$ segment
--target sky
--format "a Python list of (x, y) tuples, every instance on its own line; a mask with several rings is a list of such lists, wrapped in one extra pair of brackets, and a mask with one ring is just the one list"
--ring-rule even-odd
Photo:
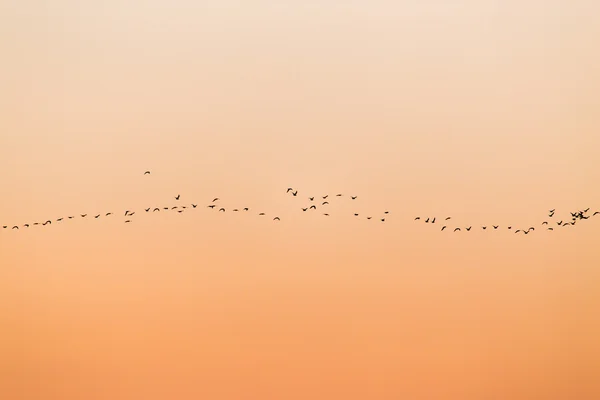
[[(480, 0), (327, 1), (148, 1), (0, 0), (0, 224), (22, 229), (0, 229), (0, 398), (13, 399), (282, 399), (533, 399), (600, 399), (600, 247), (596, 246), (600, 217), (551, 231), (539, 226), (556, 209), (551, 225), (578, 209), (600, 210), (599, 128), (600, 54), (600, 3), (594, 1)], [(328, 193), (331, 204), (308, 213), (301, 210)], [(144, 213), (146, 207), (188, 206), (188, 210)], [(517, 228), (540, 227), (527, 236), (511, 233)], [(435, 225), (414, 221), (415, 216), (439, 218)], [(217, 196), (224, 213), (205, 207)], [(474, 226), (471, 232), (452, 233), (454, 227)], [(22, 226), (53, 219), (51, 226)], [(441, 222), (449, 215), (448, 230), (440, 232)], [(289, 186), (298, 190), (297, 197), (285, 192)]]

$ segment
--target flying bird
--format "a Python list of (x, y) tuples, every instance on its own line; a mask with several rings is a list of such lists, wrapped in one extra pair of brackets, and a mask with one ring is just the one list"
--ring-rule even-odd
[(461, 229), (457, 227), (457, 228), (454, 229), (454, 232), (458, 231), (462, 230)]
[(367, 217), (368, 221), (369, 220), (373, 218), (370, 216)]
[(39, 225), (39, 222), (36, 222), (32, 225), (36, 226)]
[(321, 204), (324, 205), (330, 204), (326, 201)]
[(326, 199), (328, 198), (328, 195), (326, 195), (321, 198)]
[(280, 218), (278, 217), (274, 217), (273, 220), (280, 220)]
[(146, 175), (150, 174), (150, 171), (146, 171), (145, 170), (144, 175)]
[(554, 230), (553, 229), (552, 227), (550, 227), (546, 229), (550, 230)]
[(445, 220), (450, 220), (451, 218), (452, 217), (449, 217), (445, 218)]
[(208, 205), (207, 208), (215, 208), (216, 205)]
[(312, 209), (316, 209), (316, 207), (317, 206), (313, 205), (309, 208)]
[(197, 208), (197, 204), (192, 204), (194, 203), (191, 204), (193, 208)]
[(149, 212), (151, 208), (147, 208), (146, 207), (145, 212)]
[(183, 211), (185, 210), (179, 210), (176, 212), (181, 213), (185, 212)]
[(468, 231), (470, 231), (472, 227), (472, 226), (467, 227), (469, 228), (464, 228)]
[(23, 226), (28, 228), (30, 225), (28, 224), (24, 224)]
[(495, 229), (498, 229), (499, 226), (497, 226), (493, 225), (494, 230)]
[(428, 223), (429, 222), (429, 218), (427, 218), (425, 222)]
[(420, 217), (417, 217), (413, 220), (420, 220)]
[(127, 216), (130, 211), (127, 210), (124, 215), (125, 216)]
[(381, 222), (385, 222), (385, 218), (381, 218)]
[(593, 217), (594, 216), (598, 214), (600, 214), (600, 211), (597, 211), (593, 213)]
[(240, 210), (236, 209), (231, 210), (234, 212), (238, 212)]
[(215, 198), (211, 201), (214, 202), (220, 200), (219, 198)]
[(180, 194), (178, 194), (175, 198), (175, 200), (179, 200), (180, 198)]
[(154, 208), (153, 212), (160, 211), (160, 209), (158, 208)]
[(356, 196), (351, 196), (351, 199), (354, 200), (358, 197)]
[(517, 233), (521, 231), (522, 230), (516, 230), (515, 233)]
[(446, 227), (447, 226), (443, 226), (441, 229), (442, 232)]
[(304, 212), (308, 210), (308, 208), (302, 208), (302, 209)]
[(340, 197), (342, 196), (342, 194), (338, 194), (335, 196)]
[(287, 193), (294, 190), (293, 188), (288, 188), (286, 192)]
[(98, 219), (100, 216), (100, 214), (99, 214), (94, 217), (94, 218)]
[(436, 218), (434, 217), (432, 221), (431, 222), (431, 223), (435, 223)]
[(171, 206), (171, 210), (176, 209), (179, 207), (177, 206), (173, 206), (172, 208)]
[(74, 216), (70, 216), (67, 218), (72, 219), (74, 218)]
[(112, 212), (110, 212), (105, 215), (105, 216), (109, 216), (112, 215)]
[(384, 214), (389, 214), (389, 211), (385, 211)]
[(329, 214), (327, 213), (322, 214), (325, 216), (329, 216)]
[(50, 224), (52, 224), (52, 221), (48, 220), (44, 223), (43, 224), (43, 225)]
[(132, 221), (130, 220), (126, 220), (125, 223), (129, 223)]
[(245, 207), (247, 208), (242, 209), (245, 211), (249, 211), (249, 208)]
[(309, 200), (312, 201), (314, 200), (314, 197), (309, 197)]
[(298, 192), (297, 190), (293, 192), (292, 193), (293, 196), (297, 196)]
[(487, 229), (487, 226), (482, 226), (482, 229), (485, 230)]
[(63, 218), (59, 218), (55, 221), (59, 222), (63, 220)]
[(82, 218), (87, 216), (87, 214), (81, 214), (81, 216)]
[(548, 225), (548, 223), (549, 222), (545, 221), (541, 224), (544, 225)]
[(224, 208), (220, 208), (219, 211), (221, 211), (225, 212), (225, 209)]
[(13, 230), (16, 229), (18, 230), (20, 228), (17, 226), (13, 226), (12, 228)]
[(264, 214), (266, 213), (262, 212), (257, 215), (261, 216), (266, 215)]
[(589, 208), (588, 208), (583, 211), (585, 213), (586, 213), (591, 209)]
[(359, 214), (358, 213), (354, 213), (354, 216), (359, 216)]

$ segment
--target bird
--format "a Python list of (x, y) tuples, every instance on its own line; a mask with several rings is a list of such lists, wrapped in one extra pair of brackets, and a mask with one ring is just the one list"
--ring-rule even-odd
[(125, 212), (124, 216), (127, 216), (130, 211), (128, 210), (126, 211)]
[(28, 228), (30, 225), (28, 224), (24, 224), (23, 226)]
[(541, 224), (544, 225), (548, 225), (548, 223), (549, 222), (545, 221)]
[(164, 210), (169, 210), (169, 207), (163, 207)]
[(126, 220), (125, 223), (129, 223), (132, 221), (130, 220)]
[(495, 229), (498, 229), (499, 226), (497, 226), (493, 225), (494, 230)]
[(316, 206), (315, 205), (311, 205), (310, 209), (316, 209)]
[(290, 188), (287, 189), (286, 193), (287, 193), (294, 190), (294, 189), (290, 187)]
[(170, 208), (173, 209), (171, 210), (176, 209), (178, 208), (178, 206), (174, 206)]
[(39, 225), (39, 222), (36, 222), (32, 225), (36, 226)]
[(81, 214), (81, 216), (82, 218), (87, 216), (87, 214)]
[(507, 229), (511, 230), (512, 228), (512, 226), (508, 226)]
[(178, 194), (175, 198), (175, 200), (179, 200), (180, 198), (180, 194)]
[(55, 221), (59, 222), (63, 220), (63, 218), (59, 218)]
[(457, 228), (454, 229), (454, 232), (460, 231), (461, 229), (457, 227)]
[(435, 223), (436, 218), (434, 217), (432, 221), (431, 222), (431, 223)]
[(337, 194), (336, 197), (340, 197), (343, 195), (341, 194)]
[(321, 198), (326, 199), (328, 198), (328, 195), (326, 195)]
[(357, 199), (357, 196), (351, 196), (352, 201), (353, 200)]
[(420, 220), (420, 217), (417, 217), (413, 220)]
[(292, 193), (293, 196), (297, 196), (298, 192), (297, 190), (293, 192)]
[(427, 218), (425, 222), (428, 223), (429, 222), (429, 218)]
[(367, 217), (368, 221), (369, 220), (373, 218), (370, 216)]
[(266, 215), (264, 214), (266, 213), (262, 212), (257, 215), (261, 216)]
[(160, 209), (158, 208), (154, 208), (153, 212), (160, 211)]
[(220, 200), (219, 198), (215, 198), (211, 201), (214, 202)]
[(304, 212), (308, 210), (308, 208), (302, 208), (302, 209)]
[(354, 216), (359, 216), (359, 214), (358, 213), (354, 213)]
[(326, 201), (321, 204), (324, 205), (330, 204)]
[(464, 228), (468, 231), (470, 231), (472, 227), (472, 226), (467, 227), (469, 228)]
[(197, 204), (192, 204), (194, 203), (191, 204), (193, 208), (197, 208)]
[(187, 209), (187, 206), (182, 206), (183, 209)]
[(452, 217), (449, 217), (445, 218), (445, 220), (450, 220), (451, 218)]
[(591, 209), (589, 208), (588, 208), (583, 211), (585, 213), (586, 213)]
[(68, 219), (72, 219), (75, 217), (73, 216), (69, 216)]
[(136, 213), (134, 212), (132, 212), (128, 215), (131, 216), (132, 216)]
[(249, 211), (249, 208), (245, 207), (247, 208), (242, 209), (245, 211)]
[(385, 211), (384, 214), (389, 214), (389, 211)]
[(280, 220), (280, 218), (278, 217), (274, 217), (273, 220), (275, 221), (276, 220)]
[(534, 227), (530, 227), (529, 230), (535, 230), (535, 228)]
[(528, 231), (523, 231), (524, 234), (528, 234), (530, 232)]
[(144, 175), (146, 175), (150, 174), (150, 171), (146, 171), (145, 170)]
[(224, 208), (220, 208), (219, 211), (221, 211), (225, 212), (225, 209)]
[(549, 213), (554, 213), (555, 211), (555, 209), (551, 209), (550, 211), (549, 209)]
[(593, 217), (594, 216), (598, 214), (600, 214), (600, 211), (597, 211), (593, 213)]
[(329, 214), (327, 213), (322, 214), (325, 216), (329, 216)]
[(309, 200), (312, 201), (314, 200), (314, 197), (309, 197)]
[(564, 222), (562, 220), (558, 222), (557, 225), (560, 225)]
[(443, 226), (441, 229), (442, 232), (446, 227), (447, 226)]
[(147, 208), (146, 207), (145, 212), (149, 212), (151, 208)]
[(240, 210), (236, 209), (231, 210), (234, 212), (238, 212)]
[(485, 230), (487, 229), (487, 226), (482, 226), (482, 229)]
[(381, 222), (385, 222), (385, 218), (381, 218)]
[(13, 226), (12, 228), (13, 230), (16, 229), (18, 230), (20, 228), (17, 226)]
[(546, 229), (550, 230), (554, 230), (553, 229), (552, 227), (550, 227)]
[(8, 226), (3, 226), (3, 229), (6, 229), (7, 227)]
[(98, 219), (100, 216), (100, 214), (99, 214), (94, 217), (94, 218)]
[(185, 212), (183, 211), (185, 210), (179, 210), (176, 212), (181, 213)]
[(516, 230), (515, 233), (517, 233), (521, 231), (522, 230)]
[(216, 205), (208, 205), (207, 208), (215, 208)]

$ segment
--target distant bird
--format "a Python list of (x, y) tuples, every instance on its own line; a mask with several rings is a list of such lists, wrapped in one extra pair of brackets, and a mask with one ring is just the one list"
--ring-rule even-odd
[(236, 209), (231, 210), (234, 212), (238, 212), (240, 210)]
[(62, 216), (61, 218), (59, 218), (55, 221), (59, 222), (63, 220)]
[(482, 229), (485, 230), (487, 229), (487, 226), (482, 226)]
[(124, 216), (127, 216), (130, 211), (128, 210), (126, 211), (125, 212)]
[(274, 217), (273, 220), (280, 220), (280, 218), (278, 217)]
[(147, 208), (146, 207), (145, 212), (149, 212), (151, 208)]
[(326, 199), (328, 198), (328, 195), (326, 195), (321, 198)]
[(593, 217), (594, 216), (598, 214), (600, 214), (600, 211), (597, 211), (593, 213)]
[(17, 226), (13, 226), (12, 228), (13, 230), (16, 229), (18, 230), (20, 228)]
[(314, 200), (314, 197), (309, 197), (309, 200), (312, 201)]
[(545, 221), (541, 224), (544, 225), (548, 225), (548, 223), (549, 222)]
[(417, 217), (413, 220), (420, 220), (420, 217)]
[(326, 201), (321, 204), (324, 205), (330, 204)]
[(180, 198), (180, 194), (178, 194), (175, 198), (175, 200), (179, 200)]
[(128, 215), (131, 216), (132, 216), (136, 213), (134, 212), (132, 212)]
[(290, 187), (290, 188), (287, 189), (286, 193), (287, 193), (294, 190), (294, 189)]
[(185, 210), (179, 210), (176, 212), (181, 213), (185, 212), (183, 211)]
[(169, 207), (163, 207), (163, 210), (169, 210)]
[(144, 175), (146, 175), (150, 174), (150, 171), (146, 171), (145, 170)]
[(342, 196), (342, 194), (338, 194), (335, 196), (340, 197)]
[(266, 213), (262, 212), (257, 215), (261, 216), (266, 215), (264, 214)]
[(176, 209), (179, 207), (177, 206), (173, 206), (172, 208), (171, 206), (171, 210)]
[(125, 223), (129, 223), (132, 221), (130, 220), (126, 220)]
[(512, 226), (508, 226), (507, 230), (508, 229), (511, 230), (512, 228)]
[(358, 213), (354, 213), (354, 216), (359, 216), (359, 214)]
[(586, 213), (591, 209), (589, 208), (588, 208), (583, 211), (585, 213)]
[(100, 216), (100, 214), (99, 214), (94, 217), (94, 218), (98, 219)]
[(39, 222), (36, 222), (32, 225), (36, 226), (39, 225)]
[(370, 216), (367, 217), (368, 221), (369, 220), (373, 218)]
[(450, 220), (451, 218), (452, 217), (449, 217), (445, 218), (445, 220)]
[(214, 202), (220, 200), (219, 198), (215, 198), (211, 201)]
[(431, 222), (431, 223), (435, 223), (436, 218), (434, 217), (432, 221)]
[(517, 233), (521, 231), (522, 230), (516, 230), (515, 233)]
[(385, 222), (385, 218), (381, 218), (381, 222)]
[(298, 192), (297, 190), (293, 192), (292, 193), (293, 196), (297, 196)]
[(357, 199), (357, 196), (351, 196), (352, 201), (353, 200)]
[(221, 211), (225, 212), (225, 209), (224, 208), (220, 208), (219, 211)]
[(72, 219), (75, 217), (73, 216), (69, 216), (68, 219)]
[(454, 229), (454, 232), (460, 231), (461, 229), (457, 227), (457, 228)]
[(183, 209), (187, 209), (187, 206), (182, 206)]
[(314, 205), (310, 206), (310, 209), (316, 209), (316, 207), (317, 206)]
[(443, 226), (441, 229), (442, 232), (446, 227), (447, 226)]
[(28, 224), (24, 224), (23, 226), (28, 228), (30, 225)]
[(193, 208), (197, 208), (197, 204), (192, 204), (194, 203), (191, 204)]
[(384, 214), (389, 214), (389, 211), (385, 211)]
[(554, 230), (553, 229), (552, 227), (550, 227), (546, 229), (550, 230)]
[(160, 211), (160, 209), (158, 208), (154, 208), (153, 212)]
[(247, 208), (242, 209), (245, 211), (249, 211), (249, 208), (245, 207)]
[(302, 208), (302, 209), (304, 212), (308, 210), (308, 208)]
[(87, 214), (81, 214), (81, 216), (82, 218), (87, 216)]
[(468, 231), (470, 231), (472, 227), (472, 226), (467, 227), (469, 228), (464, 228)]
[(429, 222), (429, 218), (427, 218), (425, 222), (428, 223)]
[(562, 220), (558, 222), (557, 225), (560, 225), (564, 222)]
[(325, 216), (329, 216), (329, 214), (327, 213), (322, 214)]
[(554, 213), (555, 211), (555, 209), (551, 209), (550, 211), (549, 209), (549, 213)]
[(208, 205), (207, 208), (215, 208), (216, 205)]
[(7, 227), (8, 226), (3, 226), (3, 229), (6, 229)]
[(523, 231), (524, 234), (528, 234), (530, 232), (528, 231)]
[(494, 230), (495, 229), (498, 229), (499, 226), (497, 226), (493, 225)]
[(535, 230), (535, 228), (534, 227), (530, 227), (529, 230)]

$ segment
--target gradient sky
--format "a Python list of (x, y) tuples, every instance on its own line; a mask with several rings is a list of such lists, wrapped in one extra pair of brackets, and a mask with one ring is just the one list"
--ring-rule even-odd
[[(559, 231), (523, 235), (479, 231), (454, 235), (413, 221), (414, 215), (446, 217), (460, 225), (496, 224), (523, 227), (540, 223), (552, 207), (560, 218), (578, 208), (600, 209), (600, 115), (600, 4), (596, 1), (473, 0), (349, 1), (74, 1), (0, 0), (0, 224), (13, 225), (86, 213), (122, 213), (112, 218), (77, 220), (29, 230), (0, 230), (0, 399), (440, 399), (591, 400), (600, 398), (600, 266), (599, 219)], [(199, 202), (197, 211), (134, 216), (132, 224), (123, 224), (123, 211), (174, 205), (178, 192), (184, 202)], [(300, 211), (309, 195), (358, 194), (358, 200), (334, 199), (329, 218)], [(213, 213), (204, 206), (216, 196), (226, 208), (250, 206), (254, 214)], [(377, 217), (390, 210), (385, 224), (361, 218), (365, 213)], [(288, 185), (299, 189), (298, 198), (284, 194)]]

